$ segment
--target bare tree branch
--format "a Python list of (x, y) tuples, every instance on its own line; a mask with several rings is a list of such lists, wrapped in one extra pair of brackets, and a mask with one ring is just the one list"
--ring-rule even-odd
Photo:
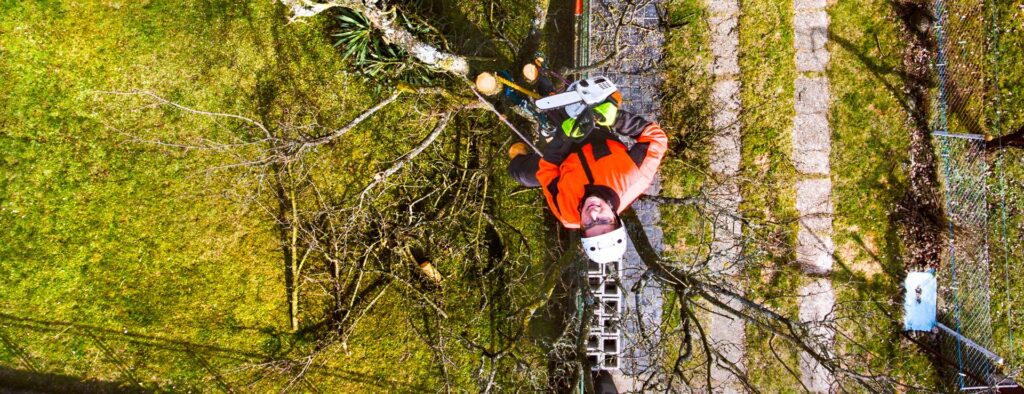
[(402, 94), (402, 90), (396, 90), (392, 95), (365, 111), (341, 128), (334, 131), (326, 135), (302, 142), (296, 153), (298, 154), (307, 149), (324, 144), (328, 143), (338, 138), (342, 137), (362, 122), (377, 112), (393, 102)]
[(542, 152), (521, 132), (502, 114), (488, 101), (474, 89), (470, 87), (470, 89), (477, 97), (483, 108), (487, 109), (497, 115), (500, 121), (501, 121), (513, 131), (519, 137), (521, 141), (525, 143), (539, 156), (543, 156)]
[(431, 145), (446, 127), (452, 115), (452, 112), (444, 112), (441, 116), (431, 133), (417, 146), (411, 151), (402, 156), (396, 163), (386, 170), (378, 173), (374, 176), (374, 180), (364, 188), (360, 194), (360, 198), (365, 197), (372, 189), (392, 175), (397, 172), (409, 162), (417, 156), (430, 145)]
[(274, 139), (267, 127), (261, 123), (250, 118), (234, 114), (207, 111), (191, 108), (166, 99), (150, 91), (134, 89), (127, 92), (115, 91), (97, 91), (97, 93), (104, 94), (118, 95), (141, 96), (146, 97), (160, 105), (168, 105), (188, 113), (206, 116), (230, 118), (240, 120), (253, 126), (258, 128), (264, 133), (266, 140), (272, 140)]

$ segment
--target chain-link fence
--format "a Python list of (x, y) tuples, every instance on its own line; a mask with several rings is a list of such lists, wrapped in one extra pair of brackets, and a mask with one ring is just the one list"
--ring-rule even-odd
[(937, 0), (935, 7), (936, 24), (934, 31), (937, 47), (934, 65), (939, 79), (938, 97), (933, 136), (940, 152), (940, 169), (948, 229), (948, 247), (938, 273), (940, 297), (939, 322), (943, 325), (942, 350), (946, 366), (945, 380), (951, 389), (963, 391), (987, 391), (996, 387), (1015, 386), (1013, 373), (1016, 369), (1013, 344), (1014, 324), (1008, 312), (1012, 307), (1009, 298), (993, 297), (1011, 294), (1013, 283), (1009, 276), (1009, 260), (1006, 255), (1005, 207), (1001, 161), (993, 161), (993, 146), (986, 147), (986, 135), (1000, 135), (998, 82), (1000, 63), (997, 49), (1001, 22), (995, 0)]

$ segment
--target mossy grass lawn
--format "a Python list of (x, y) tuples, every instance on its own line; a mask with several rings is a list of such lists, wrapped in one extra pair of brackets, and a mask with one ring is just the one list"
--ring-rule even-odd
[[(163, 146), (154, 141), (190, 143), (230, 140), (246, 133), (244, 123), (188, 114), (172, 109), (152, 109), (140, 98), (111, 93), (142, 89), (196, 109), (243, 115), (269, 123), (303, 106), (316, 106), (318, 114), (303, 121), (340, 124), (386, 96), (352, 74), (328, 35), (330, 17), (289, 24), (282, 6), (270, 1), (237, 2), (223, 1), (153, 1), (117, 2), (0, 1), (0, 221), (0, 367), (31, 384), (49, 376), (175, 391), (222, 389), (276, 390), (287, 385), (289, 374), (265, 375), (260, 363), (299, 355), (311, 346), (310, 339), (289, 333), (280, 241), (273, 222), (241, 170), (210, 170), (237, 162), (231, 155)], [(407, 318), (398, 295), (383, 298), (378, 315), (368, 318), (349, 341), (348, 353), (332, 352), (307, 373), (325, 387), (355, 387), (415, 390), (436, 383), (437, 371), (430, 363), (430, 350), (400, 322)], [(342, 187), (392, 159), (421, 138), (412, 100), (403, 98), (374, 117), (373, 128), (361, 127), (346, 136), (346, 143), (316, 160), (337, 174), (326, 187)], [(321, 311), (311, 306), (300, 318), (312, 320)], [(398, 138), (378, 138), (381, 131), (393, 132)]]
[(842, 323), (843, 330), (837, 341), (838, 350), (867, 361), (868, 370), (885, 371), (897, 381), (929, 387), (937, 383), (927, 357), (912, 344), (898, 337), (902, 327), (902, 281), (906, 270), (902, 256), (902, 241), (898, 234), (894, 208), (909, 186), (905, 169), (909, 162), (909, 115), (903, 103), (907, 102), (901, 77), (903, 42), (900, 24), (890, 5), (884, 2), (837, 3), (828, 9), (831, 21), (829, 48), (832, 58), (828, 74), (833, 97), (830, 119), (833, 128), (832, 169), (836, 263), (833, 279), (837, 292), (837, 316)]

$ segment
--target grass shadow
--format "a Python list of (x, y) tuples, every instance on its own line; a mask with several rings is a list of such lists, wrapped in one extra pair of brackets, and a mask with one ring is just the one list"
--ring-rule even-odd
[(154, 393), (159, 391), (135, 386), (122, 382), (87, 379), (64, 375), (14, 369), (0, 366), (0, 384), (5, 392), (43, 392), (76, 393)]
[[(210, 361), (216, 360), (255, 365), (268, 362), (287, 360), (284, 355), (209, 345), (171, 338), (133, 333), (91, 325), (71, 322), (21, 317), (0, 312), (0, 325), (40, 333), (70, 335), (90, 338), (100, 346), (110, 362), (116, 363), (119, 369), (128, 371), (136, 369), (136, 365), (129, 365), (125, 360), (115, 356), (116, 352), (104, 343), (109, 342), (128, 343), (135, 347), (165, 351), (186, 357), (193, 361), (200, 360), (200, 365), (221, 388), (232, 386)], [(309, 367), (307, 374), (338, 379), (342, 381), (365, 384), (380, 388), (402, 388), (415, 391), (425, 389), (423, 386), (390, 380), (383, 376), (343, 370), (314, 364)], [(38, 372), (31, 362), (28, 366), (31, 371), (16, 371), (10, 379), (16, 383), (33, 384), (41, 382), (38, 378), (52, 376), (56, 378), (56, 383), (66, 384), (73, 393), (77, 387), (88, 388), (94, 383), (74, 378)], [(120, 390), (126, 384), (101, 382), (94, 386), (100, 389), (111, 388), (115, 391), (132, 391), (149, 392), (141, 387), (147, 383), (131, 375), (129, 379), (137, 385), (131, 390)], [(6, 382), (4, 371), (0, 367), (0, 382)], [(51, 386), (44, 384), (39, 386), (30, 386), (36, 389), (44, 389)], [(3, 340), (3, 346), (10, 347), (9, 341)], [(260, 374), (257, 380), (265, 378), (267, 374)], [(18, 349), (10, 349), (18, 354)]]
[[(903, 97), (904, 93), (898, 88), (883, 77), (890, 75), (897, 75), (904, 76), (902, 72), (896, 68), (882, 64), (879, 60), (870, 56), (866, 50), (859, 50), (853, 42), (830, 31), (829, 34), (829, 39), (854, 56), (868, 69), (874, 78), (884, 85), (887, 91), (891, 93), (894, 97)], [(912, 109), (907, 101), (903, 100), (899, 100), (900, 104), (904, 110), (910, 113)]]

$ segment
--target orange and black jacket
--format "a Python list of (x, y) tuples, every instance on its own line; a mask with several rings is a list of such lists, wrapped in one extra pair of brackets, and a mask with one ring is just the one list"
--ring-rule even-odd
[(559, 152), (546, 152), (543, 158), (539, 160), (536, 178), (542, 188), (549, 206), (564, 227), (573, 229), (580, 228), (580, 205), (587, 195), (597, 195), (608, 200), (618, 214), (623, 211), (651, 185), (667, 148), (667, 136), (657, 123), (651, 122), (640, 116), (620, 110), (616, 121), (609, 131), (635, 138), (637, 142), (629, 149), (605, 130), (596, 130), (581, 144)]

